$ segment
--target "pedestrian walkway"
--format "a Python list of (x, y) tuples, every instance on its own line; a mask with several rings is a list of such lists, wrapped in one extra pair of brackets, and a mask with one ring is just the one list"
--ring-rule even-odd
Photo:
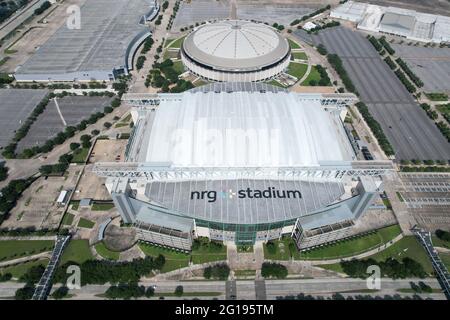
[(419, 241), (425, 249), (431, 261), (439, 282), (448, 300), (450, 300), (450, 275), (445, 265), (444, 265), (437, 252), (434, 248), (432, 242), (431, 237), (431, 233), (422, 229), (415, 227), (412, 230), (414, 234), (415, 234)]
[(45, 300), (50, 292), (52, 281), (52, 279), (60, 258), (65, 248), (71, 237), (70, 235), (66, 236), (58, 236), (52, 254), (50, 261), (41, 277), (41, 278), (37, 286), (33, 295), (32, 300)]

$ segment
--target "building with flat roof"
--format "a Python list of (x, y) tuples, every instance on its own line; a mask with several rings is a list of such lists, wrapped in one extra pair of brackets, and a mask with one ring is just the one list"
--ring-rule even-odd
[(184, 64), (191, 72), (208, 80), (227, 82), (241, 82), (260, 81), (272, 78), (283, 71), (289, 65), (290, 49), (288, 42), (275, 29), (264, 24), (241, 20), (227, 20), (220, 22), (203, 25), (197, 28), (186, 37), (181, 48), (181, 57)]
[(107, 178), (105, 183), (123, 220), (136, 226), (140, 239), (189, 251), (192, 239), (202, 235), (218, 241), (233, 241), (239, 244), (252, 244), (256, 241), (265, 241), (289, 234), (295, 238), (299, 248), (320, 243), (326, 230), (333, 230), (333, 237), (342, 237), (370, 205), (381, 184), (379, 176), (392, 169), (391, 161), (357, 161), (343, 124), (347, 105), (353, 103), (355, 97), (351, 94), (302, 94), (291, 92), (265, 84), (253, 83), (215, 83), (178, 94), (125, 94), (122, 99), (133, 106), (132, 114), (135, 125), (126, 149), (126, 161), (122, 163), (97, 163), (93, 169), (98, 175)]
[(418, 41), (439, 43), (444, 42), (450, 42), (450, 17), (423, 13), (412, 10), (393, 7), (386, 7), (353, 1), (349, 1), (331, 10), (330, 17), (351, 21), (357, 24), (357, 28), (362, 30), (385, 33), (399, 36)]
[(72, 28), (65, 24), (58, 29), (53, 36), (30, 57), (18, 70), (15, 75), (16, 81), (37, 81), (42, 82), (65, 81), (106, 81), (113, 80), (118, 76), (128, 73), (133, 67), (133, 60), (135, 52), (139, 46), (151, 33), (150, 28), (144, 23), (154, 17), (159, 7), (155, 0), (87, 0), (81, 8), (80, 15), (81, 19), (79, 28)]

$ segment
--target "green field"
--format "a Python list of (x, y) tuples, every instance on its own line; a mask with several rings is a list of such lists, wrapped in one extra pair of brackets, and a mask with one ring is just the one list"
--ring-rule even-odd
[(168, 46), (168, 48), (181, 48), (181, 46), (184, 40), (185, 36), (179, 38), (174, 41), (173, 39), (168, 39), (166, 42)]
[(77, 226), (83, 228), (92, 229), (94, 227), (95, 223), (95, 222), (92, 221), (81, 217), (79, 221)]
[(450, 270), (450, 253), (439, 253), (439, 255), (443, 263), (444, 263), (448, 270)]
[[(308, 66), (309, 65), (305, 64), (292, 62), (288, 65), (287, 72), (288, 74), (293, 76), (297, 78), (299, 80), (304, 76), (307, 70)], [(320, 80), (320, 75), (319, 78)]]
[(450, 103), (448, 104), (444, 104), (436, 106), (436, 107), (440, 113), (441, 112), (444, 115), (450, 116)]
[(408, 257), (418, 262), (422, 265), (424, 269), (427, 273), (431, 273), (433, 269), (426, 252), (414, 236), (406, 236), (386, 249), (369, 257), (379, 261), (383, 261), (390, 257), (391, 257), (399, 261), (406, 257)]
[(289, 39), (287, 39), (292, 50), (293, 49), (297, 49), (301, 48), (299, 44), (292, 40), (288, 38)]
[(425, 93), (426, 96), (432, 101), (447, 101), (448, 99), (448, 95), (443, 93)]
[(115, 207), (113, 203), (104, 203), (94, 202), (94, 203), (91, 208), (91, 210), (98, 211), (107, 211)]
[(226, 260), (227, 258), (227, 250), (226, 246), (223, 246), (218, 250), (213, 247), (205, 246), (203, 245), (198, 248), (200, 249), (192, 250), (191, 254), (192, 258), (192, 262), (195, 264), (200, 264), (208, 262)]
[(294, 58), (295, 59), (304, 60), (308, 60), (308, 58), (305, 52), (292, 52), (292, 54)]
[(93, 260), (94, 258), (90, 250), (89, 245), (89, 240), (71, 240), (64, 252), (61, 258), (60, 265), (62, 265), (70, 261), (80, 264), (88, 260)]
[(245, 270), (235, 270), (235, 272), (234, 272), (236, 277), (255, 277), (256, 273), (256, 270), (253, 270), (247, 269)]
[(180, 74), (184, 72), (184, 67), (182, 61), (178, 60), (180, 61), (175, 61), (173, 64), (173, 68), (176, 72)]
[(47, 259), (43, 259), (39, 260), (31, 261), (0, 269), (0, 274), (5, 274), (10, 273), (13, 277), (17, 279), (24, 275), (30, 268), (36, 266), (40, 265), (45, 266), (48, 264), (49, 260)]
[(71, 225), (73, 221), (74, 217), (74, 214), (72, 214), (68, 212), (67, 211), (62, 220), (62, 225)]
[(273, 79), (271, 80), (265, 83), (267, 83), (267, 84), (283, 88), (286, 88), (286, 86), (284, 86), (280, 83), (277, 81)]
[(72, 163), (85, 163), (86, 161), (87, 155), (88, 157), (89, 148), (80, 148), (82, 149), (78, 149), (73, 152), (73, 156)]
[(167, 272), (188, 266), (190, 258), (189, 254), (183, 253), (168, 249), (154, 246), (146, 243), (139, 243), (139, 247), (145, 255), (149, 256), (156, 257), (161, 254), (165, 257), (166, 261), (165, 265), (161, 271), (163, 272)]
[(118, 260), (120, 256), (120, 253), (118, 252), (112, 251), (107, 248), (104, 244), (105, 243), (101, 242), (97, 244), (96, 243), (95, 248), (96, 250), (99, 255), (106, 259), (111, 260)]
[(2, 240), (0, 243), (0, 261), (4, 261), (16, 259), (21, 257), (28, 256), (36, 254), (47, 251), (51, 251), (53, 249), (54, 241), (50, 240)]
[[(341, 258), (356, 255), (374, 248), (388, 242), (400, 234), (401, 231), (398, 225), (393, 225), (380, 229), (373, 233), (355, 238), (342, 240), (335, 243), (305, 252), (300, 253), (297, 251), (293, 252), (294, 259), (299, 260), (324, 260)], [(286, 238), (279, 241), (275, 241), (277, 248), (275, 255), (268, 252), (266, 244), (264, 247), (264, 252), (265, 258), (273, 260), (288, 260), (292, 257), (288, 245), (294, 241), (290, 238)]]
[(312, 66), (311, 70), (307, 77), (301, 84), (303, 86), (310, 86), (310, 83), (313, 79), (317, 83), (321, 80), (321, 76), (316, 67), (314, 66)]
[(374, 233), (369, 234), (359, 237), (340, 241), (336, 243), (306, 252), (301, 252), (301, 259), (314, 260), (323, 260), (341, 258), (356, 255), (377, 247), (388, 242), (401, 233), (400, 227), (397, 224), (392, 226), (386, 227), (378, 230)]
[(450, 249), (450, 242), (448, 241), (442, 240), (437, 237), (438, 236), (433, 235), (432, 238), (432, 240), (433, 246), (446, 248)]
[(71, 210), (76, 210), (74, 211), (78, 210), (79, 206), (79, 201), (77, 200), (72, 200), (71, 202), (70, 200), (70, 205), (72, 205)]

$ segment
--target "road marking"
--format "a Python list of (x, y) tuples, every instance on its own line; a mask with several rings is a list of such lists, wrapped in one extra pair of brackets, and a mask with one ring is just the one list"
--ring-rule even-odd
[(66, 125), (67, 127), (67, 124), (61, 112), (58, 104), (57, 101), (56, 97), (55, 96), (54, 100), (57, 111), (65, 127)]

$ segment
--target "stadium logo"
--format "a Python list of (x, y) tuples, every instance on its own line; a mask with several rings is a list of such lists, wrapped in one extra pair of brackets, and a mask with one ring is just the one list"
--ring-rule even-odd
[(278, 190), (274, 187), (269, 187), (263, 190), (254, 189), (248, 188), (235, 191), (231, 189), (220, 191), (219, 192), (212, 190), (195, 191), (191, 191), (190, 196), (190, 200), (203, 200), (207, 199), (209, 203), (210, 202), (214, 202), (217, 200), (218, 196), (223, 199), (232, 199), (236, 197), (240, 199), (250, 198), (251, 199), (267, 198), (274, 199), (285, 199), (283, 198), (291, 199), (291, 198), (295, 199), (302, 198), (301, 192), (297, 190)]

